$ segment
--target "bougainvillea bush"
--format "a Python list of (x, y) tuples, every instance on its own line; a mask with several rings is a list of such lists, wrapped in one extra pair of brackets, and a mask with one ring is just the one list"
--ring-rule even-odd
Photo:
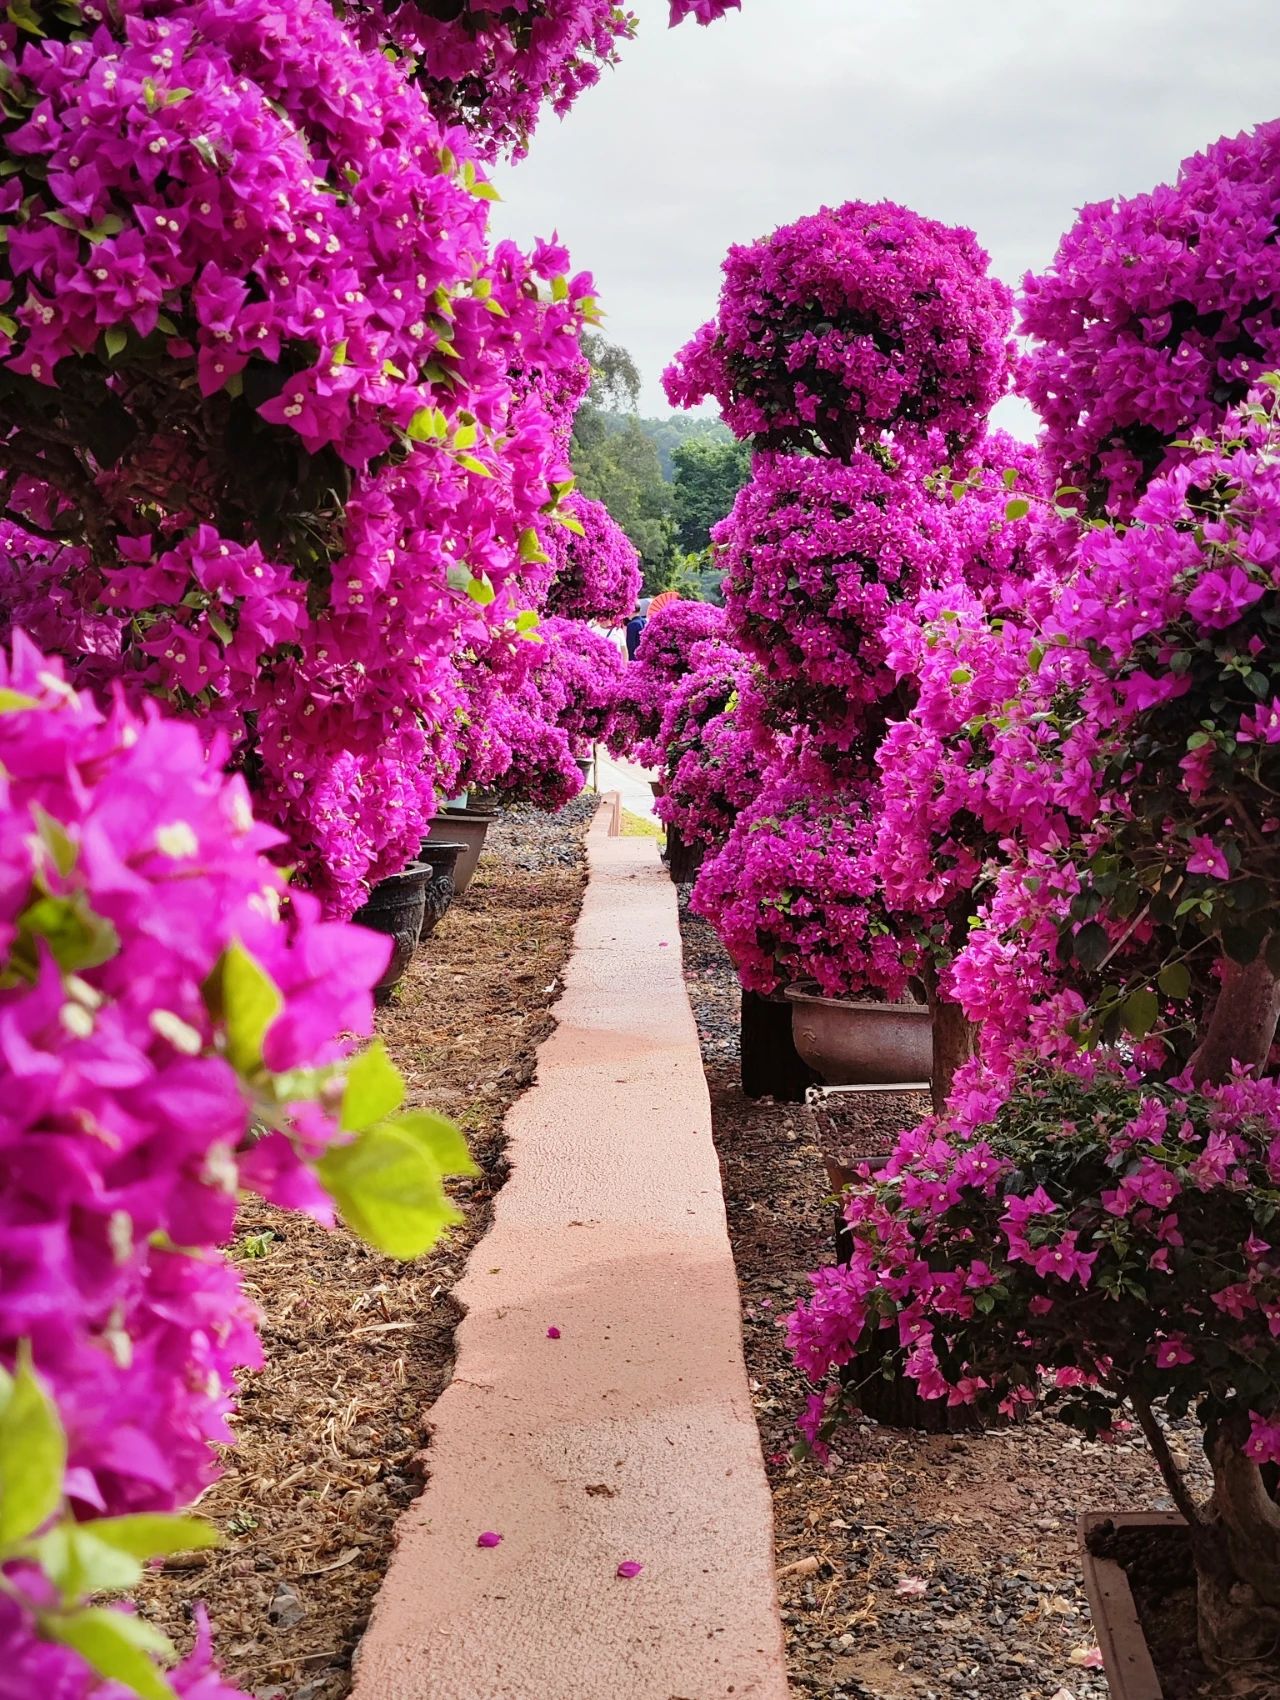
[(147, 1555), (209, 1531), (135, 1520), (189, 1504), (217, 1472), (213, 1444), (230, 1442), (235, 1370), (261, 1362), (253, 1308), (225, 1254), (240, 1188), (332, 1221), (335, 1201), (350, 1225), (393, 1255), (419, 1255), (458, 1214), (441, 1191), (441, 1175), (471, 1170), (464, 1143), (448, 1123), (424, 1112), (399, 1113), (405, 1087), (379, 1045), (356, 1055), (350, 1037), (372, 1030), (371, 990), (390, 948), (384, 936), (323, 918), (316, 898), (289, 890), (266, 858), (280, 834), (255, 822), (243, 778), (225, 778), (196, 726), (130, 710), (120, 699), (100, 711), (19, 635), (0, 667), (0, 1255), (0, 1545), (3, 1670), (31, 1672), (32, 1686), (8, 1691), (82, 1694), (84, 1664), (124, 1676), (158, 1644), (154, 1631), (82, 1605), (84, 1594), (129, 1586)]
[(757, 799), (776, 753), (772, 740), (758, 738), (738, 712), (753, 669), (749, 660), (731, 645), (711, 638), (693, 647), (690, 670), (677, 686), (663, 716), (658, 742), (663, 752), (662, 793), (654, 802), (656, 815), (690, 847), (716, 848), (724, 842), (741, 812)]
[(808, 763), (796, 751), (784, 749), (755, 803), (740, 815), (722, 849), (702, 869), (692, 895), (692, 907), (712, 923), (747, 989), (767, 996), (802, 980), (814, 980), (824, 995), (897, 1000), (907, 994), (910, 978), (920, 967), (920, 953), (911, 941), (902, 937), (886, 909), (872, 859), (874, 795), (822, 789), (819, 762)]
[[(571, 481), (544, 395), (581, 374), (577, 333), (591, 309), (589, 279), (570, 276), (563, 248), (541, 243), (527, 261), (510, 243), (488, 248), (486, 194), (464, 135), (435, 121), (402, 65), (358, 44), (323, 0), (182, 5), (129, 0), (86, 28), (72, 12), (0, 25), (1, 139), (9, 171), (0, 189), (0, 514), (20, 537), (18, 585), (34, 571), (50, 585), (41, 638), (73, 658), (93, 638), (92, 681), (114, 673), (227, 735), (262, 810), (285, 830), (305, 875), (338, 913), (352, 910), (369, 882), (404, 865), (434, 807), (432, 749), (450, 661), (524, 607), (540, 536)], [(61, 641), (50, 627), (59, 609), (69, 618)]]
[(847, 465), (810, 456), (757, 455), (752, 479), (739, 494), (732, 512), (713, 532), (724, 568), (726, 630), (759, 664), (767, 680), (782, 687), (790, 711), (798, 723), (824, 727), (833, 741), (844, 746), (865, 730), (869, 712), (883, 707), (898, 683), (887, 663), (882, 631), (888, 617), (954, 564), (950, 506), (929, 496), (918, 479), (869, 454), (859, 454)]
[(564, 504), (566, 513), (581, 526), (581, 533), (558, 527), (551, 541), (555, 573), (547, 598), (547, 610), (553, 615), (614, 625), (629, 618), (637, 607), (642, 581), (638, 551), (602, 503), (574, 494)]
[(1184, 162), (1175, 183), (1133, 198), (1088, 205), (1063, 239), (1049, 272), (1024, 280), (1020, 327), (1033, 339), (1018, 381), (1046, 425), (1044, 452), (1066, 483), (1087, 488), (1096, 510), (1128, 511), (1150, 478), (1182, 453), (1177, 442), (1213, 429), (1265, 371), (1280, 364), (1280, 256), (1274, 235), (1280, 211), (1280, 127), (1280, 120), (1220, 141)]
[(850, 202), (797, 221), (752, 244), (734, 246), (725, 260), (718, 315), (698, 332), (663, 375), (671, 404), (688, 408), (714, 397), (734, 434), (763, 448), (825, 451), (843, 460), (859, 442), (869, 445), (888, 432), (905, 446), (938, 431), (954, 450), (971, 443), (1011, 375), (1010, 291), (988, 275), (989, 258), (969, 231), (939, 224), (891, 202)]
[(650, 617), (642, 633), (635, 660), (628, 664), (618, 701), (611, 747), (647, 765), (660, 765), (661, 749), (657, 742), (665, 709), (670, 701), (672, 689), (688, 670), (691, 651), (704, 640), (724, 636), (725, 611), (712, 605), (681, 600), (666, 605)]
[(996, 727), (985, 791), (1012, 853), (955, 968), (965, 1006), (1006, 1048), (1048, 997), (1082, 990), (1090, 1008), (1077, 1037), (1115, 1040), (1123, 1030), (1176, 1070), (1196, 1051), (1207, 1078), (1224, 1079), (1234, 1059), (1254, 1064), (1266, 1058), (1279, 1000), (1275, 844), (1279, 683), (1273, 660), (1280, 609), (1273, 565), (1280, 545), (1280, 428), (1268, 387), (1210, 438), (1194, 441), (1180, 465), (1153, 481), (1124, 528), (1091, 528), (1044, 624), (1045, 660)]
[(581, 621), (552, 617), (543, 621), (538, 629), (543, 645), (533, 676), (553, 723), (565, 732), (576, 752), (597, 741), (607, 742), (611, 738), (618, 695), (623, 685), (627, 664), (624, 656), (613, 643)]
[[(1241, 1077), (1211, 1088), (1146, 1080), (1118, 1060), (1090, 1055), (1064, 1066), (1028, 1061), (1010, 1086), (973, 1081), (954, 1098), (951, 1116), (905, 1135), (884, 1173), (851, 1190), (844, 1210), (853, 1236), (850, 1261), (810, 1276), (814, 1291), (789, 1319), (789, 1338), (799, 1363), (818, 1388), (803, 1423), (808, 1440), (822, 1447), (858, 1403), (858, 1384), (838, 1374), (873, 1343), (925, 1398), (1007, 1411), (1042, 1402), (1090, 1435), (1108, 1434), (1128, 1411), (1136, 1415), (1176, 1504), (1192, 1525), (1200, 1585), (1201, 1647), (1215, 1669), (1273, 1656), (1280, 1616), (1280, 1513), (1261, 1483), (1260, 1466), (1280, 1463), (1280, 1264), (1273, 1242), (1280, 1213), (1280, 1083)], [(1216, 1488), (1212, 1504), (1196, 1499), (1154, 1413), (1157, 1402), (1176, 1417), (1193, 1412), (1203, 1428)]]

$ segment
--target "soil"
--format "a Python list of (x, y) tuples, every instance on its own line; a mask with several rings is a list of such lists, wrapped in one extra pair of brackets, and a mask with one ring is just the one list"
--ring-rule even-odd
[(1196, 1581), (1190, 1541), (1185, 1531), (1109, 1527), (1091, 1536), (1090, 1550), (1116, 1561), (1124, 1569), (1166, 1700), (1198, 1700), (1211, 1691), (1209, 1676), (1199, 1656), (1196, 1634)]
[[(927, 1107), (923, 1098), (869, 1095), (813, 1108), (744, 1099), (739, 1085), (737, 980), (713, 932), (686, 909), (682, 917), (687, 979), (702, 1039), (733, 1248), (741, 1284), (748, 1370), (774, 1499), (779, 1584), (793, 1693), (828, 1700), (1103, 1700), (1107, 1693), (1084, 1595), (1076, 1522), (1081, 1510), (1170, 1508), (1163, 1486), (1137, 1432), (1115, 1444), (1090, 1443), (1045, 1416), (985, 1435), (925, 1435), (864, 1422), (853, 1427), (829, 1467), (791, 1461), (796, 1419), (810, 1390), (786, 1351), (780, 1320), (808, 1288), (804, 1272), (833, 1259), (834, 1207), (824, 1166), (833, 1156), (871, 1157)], [(1207, 1486), (1193, 1427), (1170, 1425), (1170, 1444), (1200, 1490)]]
[(533, 1077), (536, 1049), (547, 1034), (585, 884), (584, 836), (596, 799), (580, 798), (553, 817), (515, 808), (496, 818), (475, 881), (417, 956), (376, 1026), (409, 1082), (410, 1101), (445, 1111), (466, 1130), (481, 1174), (452, 1189), (467, 1218), (428, 1257), (404, 1265), (371, 1251), (346, 1233), (255, 1202), (243, 1206), (233, 1253), (261, 1313), (266, 1368), (243, 1380), (237, 1445), (198, 1509), (223, 1531), (224, 1546), (153, 1573), (139, 1597), (142, 1610), (184, 1646), (191, 1640), (187, 1601), (205, 1601), (224, 1673), (260, 1700), (340, 1700), (350, 1688), (350, 1662), (389, 1558), (394, 1520), (421, 1489), (428, 1412), (450, 1379), (458, 1309), (450, 1292), (489, 1221), (492, 1197), (504, 1178), (502, 1123), (507, 1109)]

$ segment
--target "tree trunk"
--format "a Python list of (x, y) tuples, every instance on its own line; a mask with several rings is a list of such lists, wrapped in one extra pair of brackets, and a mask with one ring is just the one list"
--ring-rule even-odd
[(1199, 1046), (1192, 1058), (1193, 1078), (1198, 1085), (1217, 1084), (1229, 1078), (1234, 1063), (1255, 1069), (1265, 1063), (1275, 1037), (1280, 1011), (1280, 981), (1268, 966), (1263, 952), (1247, 966), (1224, 961), (1222, 983)]
[(931, 1095), (934, 1111), (940, 1115), (945, 1109), (957, 1070), (975, 1054), (978, 1028), (965, 1017), (959, 1006), (938, 996), (936, 989), (932, 984), (929, 990), (929, 1003), (933, 1019), (932, 1048)]
[(1206, 1451), (1214, 1473), (1214, 1496), (1205, 1518), (1191, 1530), (1198, 1582), (1198, 1622), (1200, 1650), (1210, 1670), (1219, 1675), (1274, 1677), (1280, 1637), (1280, 1509), (1267, 1491), (1261, 1471), (1221, 1428), (1206, 1437)]

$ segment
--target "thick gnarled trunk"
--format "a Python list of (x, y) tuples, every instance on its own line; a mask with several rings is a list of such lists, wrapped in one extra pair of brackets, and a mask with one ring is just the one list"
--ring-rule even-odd
[(1201, 1654), (1214, 1674), (1248, 1683), (1274, 1676), (1280, 1651), (1280, 1508), (1270, 1495), (1259, 1469), (1222, 1430), (1208, 1437), (1205, 1448), (1215, 1476), (1213, 1500), (1192, 1532), (1198, 1583), (1198, 1626)]
[(940, 1114), (946, 1109), (956, 1071), (976, 1053), (977, 1027), (966, 1018), (958, 1005), (939, 997), (932, 985), (929, 991), (929, 1003), (932, 1016), (932, 1055), (931, 1094), (934, 1111)]
[(1280, 981), (1270, 968), (1262, 953), (1249, 965), (1224, 962), (1221, 988), (1192, 1061), (1192, 1073), (1197, 1084), (1217, 1084), (1229, 1078), (1235, 1063), (1252, 1069), (1264, 1064), (1274, 1040), (1280, 1012)]

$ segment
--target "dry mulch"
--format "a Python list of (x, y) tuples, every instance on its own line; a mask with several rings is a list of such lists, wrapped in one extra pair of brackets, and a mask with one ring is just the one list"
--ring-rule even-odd
[[(862, 1099), (842, 1129), (808, 1107), (746, 1101), (739, 1087), (737, 981), (714, 933), (681, 905), (687, 979), (703, 1045), (732, 1242), (742, 1290), (747, 1364), (775, 1507), (777, 1564), (793, 1694), (831, 1700), (1103, 1700), (1108, 1691), (1101, 1671), (1081, 1663), (1095, 1646), (1084, 1593), (1075, 1519), (1081, 1510), (1168, 1507), (1162, 1483), (1140, 1440), (1116, 1446), (1086, 1442), (1049, 1418), (986, 1434), (928, 1435), (865, 1423), (853, 1428), (831, 1468), (790, 1462), (795, 1420), (809, 1389), (789, 1357), (778, 1321), (807, 1290), (806, 1271), (833, 1260), (834, 1211), (822, 1160), (851, 1148), (866, 1155), (879, 1138), (886, 1143), (926, 1105), (908, 1098)], [(1170, 1434), (1176, 1453), (1189, 1459), (1195, 1430), (1180, 1427)]]
[(466, 1129), (481, 1175), (452, 1189), (467, 1217), (428, 1258), (402, 1265), (371, 1251), (340, 1228), (328, 1233), (309, 1220), (256, 1203), (244, 1206), (233, 1251), (262, 1314), (266, 1369), (244, 1379), (235, 1450), (199, 1509), (225, 1533), (223, 1549), (150, 1577), (139, 1602), (182, 1645), (190, 1639), (186, 1600), (205, 1601), (224, 1673), (261, 1700), (339, 1700), (350, 1691), (350, 1663), (388, 1561), (395, 1519), (420, 1490), (428, 1411), (450, 1380), (457, 1309), (450, 1292), (489, 1221), (491, 1199), (504, 1180), (502, 1121), (509, 1106), (533, 1077), (536, 1049), (555, 1024), (551, 1014), (585, 886), (584, 835), (595, 801), (581, 798), (554, 818), (512, 809), (495, 822), (476, 880), (414, 962), (377, 1028), (408, 1079), (411, 1102), (445, 1111)]

